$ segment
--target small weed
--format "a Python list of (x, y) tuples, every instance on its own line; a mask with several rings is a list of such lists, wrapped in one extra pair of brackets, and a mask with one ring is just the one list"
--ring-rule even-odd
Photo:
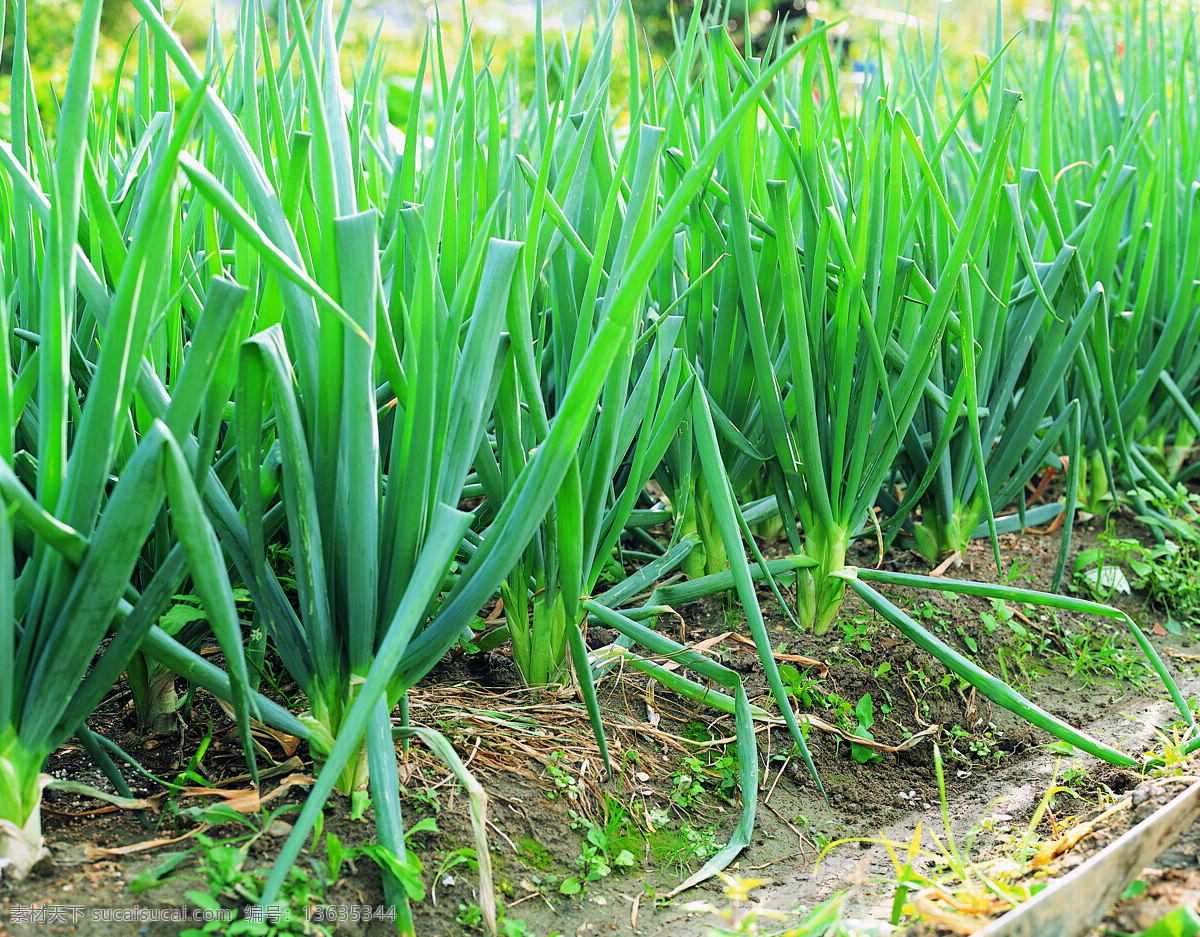
[(785, 664), (780, 666), (779, 671), (787, 693), (795, 698), (803, 709), (822, 709), (832, 711), (834, 721), (851, 731), (860, 723), (855, 717), (854, 708), (848, 700), (834, 692), (827, 692), (822, 689), (817, 679), (808, 677), (809, 670), (801, 672), (791, 665)]
[[(534, 937), (533, 932), (529, 930), (528, 926), (523, 919), (501, 919), (498, 923), (498, 931), (499, 937)], [(557, 937), (559, 932), (556, 929), (549, 937)]]
[(740, 774), (738, 762), (735, 755), (726, 753), (712, 761), (709, 766), (710, 772), (716, 775), (716, 794), (731, 804), (735, 804), (740, 788)]
[[(309, 919), (306, 909), (324, 906), (324, 880), (303, 866), (292, 865), (276, 904), (265, 909), (261, 920), (246, 919), (230, 922), (215, 918), (202, 927), (182, 930), (182, 937), (206, 937), (211, 934), (252, 934), (264, 937), (288, 937), (304, 935), (329, 935), (329, 928)], [(184, 894), (201, 909), (217, 912), (222, 909), (221, 898), (247, 906), (260, 904), (267, 870), (250, 870), (245, 867), (249, 844), (236, 846), (228, 842), (218, 842), (198, 833), (196, 840), (202, 854), (196, 873), (208, 883), (205, 890), (188, 890)]]
[(807, 668), (802, 672), (790, 664), (782, 664), (779, 668), (780, 677), (788, 694), (794, 697), (803, 708), (811, 708), (825, 705), (826, 695), (821, 689), (819, 682), (819, 678), (810, 676), (811, 668)]
[(1058, 771), (1056, 765), (1055, 779), (1052, 783), (1051, 795), (1048, 801), (1048, 806), (1053, 809), (1057, 807), (1055, 792), (1067, 792), (1079, 800), (1084, 800), (1083, 786), (1088, 777), (1086, 768), (1080, 762), (1073, 762), (1063, 769), (1061, 779), (1058, 778)]
[(955, 757), (973, 767), (979, 767), (997, 763), (1003, 758), (1004, 752), (999, 746), (999, 740), (996, 733), (996, 725), (989, 723), (981, 730), (972, 732), (958, 725), (951, 726), (947, 732), (950, 740), (950, 750)]
[[(740, 775), (736, 757), (723, 750), (705, 766), (696, 758), (687, 759), (687, 764), (692, 776), (698, 781), (701, 774), (708, 774), (716, 779), (716, 793), (730, 804), (735, 803), (740, 783)], [(681, 733), (684, 737), (696, 742), (703, 743), (711, 742), (714, 737), (712, 730), (708, 725), (698, 720), (693, 719), (684, 725)], [(682, 775), (677, 774), (674, 780), (678, 783)], [(693, 777), (689, 777), (689, 784), (679, 786), (689, 786)], [(688, 797), (695, 792), (687, 791)], [(687, 805), (681, 803), (682, 808)]]
[(438, 793), (434, 788), (414, 788), (406, 792), (406, 798), (416, 804), (435, 814), (440, 813), (441, 809), (441, 805)]
[[(243, 816), (224, 804), (216, 804), (190, 816), (211, 823), (239, 823), (250, 831), (240, 836), (218, 841), (198, 833), (190, 850), (170, 856), (129, 882), (129, 890), (135, 895), (179, 877), (204, 879), (205, 890), (189, 890), (184, 894), (199, 908), (214, 912), (230, 905), (259, 909), (270, 869), (247, 867), (252, 847), (281, 815), (299, 810), (298, 805), (288, 805), (257, 816)], [(411, 896), (423, 897), (420, 860), (410, 850), (403, 861), (380, 844), (369, 844), (347, 849), (333, 832), (325, 835), (326, 868), (293, 864), (275, 902), (262, 909), (262, 915), (231, 921), (215, 917), (200, 928), (185, 929), (182, 937), (205, 937), (210, 934), (247, 935), (258, 937), (305, 937), (331, 933), (322, 917), (310, 915), (310, 909), (323, 909), (326, 884), (338, 882), (343, 864), (357, 857), (368, 858), (393, 873)], [(397, 908), (380, 906), (362, 910), (365, 920), (396, 921)], [(413, 825), (408, 834), (437, 829), (433, 819), (426, 818)], [(184, 873), (176, 872), (192, 855), (200, 858), (197, 869)], [(313, 840), (320, 840), (322, 823), (316, 823)]]
[(1073, 581), (1077, 589), (1101, 601), (1109, 602), (1116, 593), (1130, 594), (1133, 589), (1144, 590), (1149, 601), (1168, 613), (1168, 629), (1180, 634), (1183, 626), (1200, 622), (1200, 545), (1193, 539), (1167, 540), (1149, 547), (1136, 540), (1116, 537), (1110, 517), (1097, 548), (1082, 551), (1075, 560)]
[(710, 827), (698, 828), (685, 822), (677, 829), (658, 828), (648, 836), (648, 842), (655, 861), (662, 865), (672, 867), (681, 871), (687, 868), (691, 863), (704, 860), (718, 851), (716, 830)]
[(914, 663), (910, 660), (904, 660), (905, 672), (900, 680), (911, 687), (915, 695), (922, 696), (930, 689), (930, 682), (923, 665)]
[(553, 799), (557, 796), (564, 794), (571, 800), (576, 800), (579, 795), (577, 782), (566, 766), (567, 755), (565, 751), (557, 750), (551, 753), (549, 762), (546, 766), (547, 773), (554, 782), (555, 789), (547, 792), (548, 799)]
[(615, 869), (629, 870), (637, 863), (633, 853), (626, 849), (615, 851), (608, 823), (604, 829), (571, 810), (572, 828), (585, 830), (585, 839), (575, 863), (579, 870), (579, 874), (566, 878), (559, 887), (560, 894), (569, 895), (577, 894), (585, 888), (588, 883), (598, 881), (611, 875)]
[(551, 895), (557, 894), (560, 881), (560, 877), (553, 873), (547, 872), (541, 875), (531, 874), (521, 882), (523, 887), (541, 894), (544, 899)]
[(1002, 624), (1013, 635), (1007, 644), (996, 650), (1003, 680), (1018, 690), (1027, 690), (1037, 674), (1037, 668), (1030, 663), (1053, 654), (1048, 637), (1033, 630), (1021, 621), (1014, 610), (1001, 600), (992, 600), (993, 613), (981, 612), (981, 620), (990, 634)]
[(740, 788), (740, 772), (736, 756), (726, 750), (722, 751), (706, 763), (695, 756), (685, 756), (681, 768), (672, 775), (672, 789), (671, 800), (678, 808), (687, 813), (693, 813), (701, 804), (706, 791), (706, 776), (711, 780), (715, 794), (731, 805), (735, 804)]
[(1063, 774), (1062, 785), (1073, 788), (1087, 778), (1087, 769), (1081, 764), (1076, 763), (1065, 769)]
[(697, 719), (693, 719), (685, 723), (680, 734), (685, 738), (695, 742), (704, 743), (712, 740), (712, 733), (707, 724)]
[(932, 625), (938, 630), (944, 631), (948, 629), (951, 623), (951, 617), (948, 611), (939, 608), (929, 601), (925, 601), (920, 605), (909, 612), (910, 616), (918, 620)]
[(1180, 720), (1172, 724), (1169, 735), (1162, 730), (1156, 728), (1155, 733), (1158, 737), (1162, 749), (1152, 753), (1161, 761), (1161, 765), (1150, 772), (1157, 776), (1178, 776), (1182, 774), (1181, 766), (1189, 760), (1190, 755), (1186, 753), (1186, 746), (1189, 736), (1188, 726)]
[(1034, 573), (1030, 569), (1029, 561), (1018, 558), (1012, 561), (1004, 577), (1005, 584), (1014, 585), (1021, 583), (1023, 581), (1032, 581), (1036, 578)]
[[(870, 730), (874, 725), (874, 708), (871, 693), (865, 693), (853, 710), (857, 723), (851, 731), (853, 735), (872, 742), (874, 738)], [(851, 755), (853, 760), (861, 764), (867, 764), (882, 761), (883, 757), (882, 753), (870, 747), (854, 742), (851, 747)]]
[(481, 907), (473, 903), (468, 904), (459, 904), (459, 911), (455, 919), (457, 923), (470, 930), (481, 930), (483, 926), (483, 912)]
[(736, 632), (742, 630), (745, 624), (744, 615), (742, 611), (732, 603), (728, 594), (727, 594), (724, 601), (724, 630)]
[[(829, 821), (823, 822), (816, 828), (807, 816), (799, 815), (793, 819), (793, 824), (803, 829), (816, 846), (819, 852), (824, 851), (837, 837), (828, 832)], [(838, 823), (835, 828), (840, 831), (844, 831), (844, 827)]]
[(879, 630), (879, 626), (868, 617), (864, 616), (856, 616), (852, 618), (843, 618), (840, 622), (846, 645), (863, 652), (868, 652), (872, 650), (871, 636)]
[(683, 769), (675, 773), (672, 777), (672, 788), (671, 801), (685, 811), (692, 812), (697, 806), (703, 797), (705, 792), (701, 777), (705, 767), (695, 756), (686, 756), (683, 761)]
[(431, 891), (436, 902), (436, 890), (439, 885), (451, 886), (455, 885), (455, 878), (449, 874), (456, 866), (464, 865), (472, 872), (478, 872), (478, 859), (475, 849), (467, 847), (452, 850), (443, 858), (432, 878)]
[[(523, 919), (511, 919), (505, 917), (503, 904), (498, 907), (497, 934), (501, 937), (535, 937)], [(472, 931), (480, 931), (484, 930), (483, 911), (477, 904), (459, 904), (459, 912), (454, 920), (466, 929)]]
[(1062, 631), (1063, 651), (1057, 655), (1066, 670), (1080, 678), (1086, 687), (1099, 682), (1126, 681), (1141, 689), (1152, 672), (1136, 644), (1123, 634), (1109, 632), (1091, 625), (1085, 625), (1081, 631)]
[(618, 855), (625, 851), (631, 852), (640, 849), (645, 840), (644, 833), (637, 823), (629, 807), (612, 794), (605, 794), (605, 810), (604, 831), (610, 853)]

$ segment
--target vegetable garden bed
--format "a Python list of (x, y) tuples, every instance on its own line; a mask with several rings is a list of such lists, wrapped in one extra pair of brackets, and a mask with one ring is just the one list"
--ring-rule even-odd
[[(655, 902), (727, 836), (738, 818), (736, 772), (731, 771), (732, 718), (708, 712), (631, 672), (598, 687), (620, 773), (604, 784), (586, 715), (572, 692), (532, 696), (518, 684), (508, 655), (498, 651), (449, 657), (411, 696), (413, 721), (439, 727), (490, 794), (497, 883), (509, 917), (534, 934), (585, 932), (700, 935), (723, 920), (697, 903), (726, 912), (734, 908), (718, 880), (666, 903)], [(884, 623), (851, 602), (845, 617), (852, 624), (815, 640), (797, 635), (781, 620), (768, 619), (782, 664), (786, 655), (810, 656), (830, 666), (821, 679), (809, 668), (809, 713), (832, 727), (846, 724), (849, 708), (870, 692), (875, 720), (870, 732), (884, 746), (927, 732), (901, 752), (861, 750), (830, 730), (813, 729), (808, 736), (832, 801), (826, 807), (779, 728), (760, 733), (760, 814), (753, 842), (729, 871), (742, 879), (762, 879), (739, 913), (758, 903), (787, 917), (777, 923), (760, 918), (762, 934), (802, 919), (796, 910), (844, 893), (842, 919), (887, 921), (899, 879), (885, 848), (875, 842), (847, 842), (821, 853), (831, 841), (856, 837), (892, 840), (901, 855), (921, 824), (928, 871), (937, 868), (931, 831), (944, 840), (932, 745), (939, 741), (946, 763), (947, 803), (955, 837), (975, 839), (974, 862), (1011, 862), (1041, 798), (1056, 785), (1065, 786), (1022, 847), (1030, 858), (1111, 794), (1116, 802), (1138, 786), (1138, 773), (1056, 750), (1052, 740), (966, 690), (933, 660), (895, 635)], [(68, 791), (50, 791), (45, 824), (57, 863), (5, 892), (10, 907), (103, 908), (196, 909), (193, 892), (215, 887), (192, 838), (160, 843), (191, 832), (250, 846), (247, 868), (268, 868), (277, 853), (287, 813), (261, 834), (261, 820), (201, 825), (187, 812), (204, 809), (208, 799), (182, 794), (148, 813), (119, 809)], [(895, 598), (966, 650), (959, 628), (968, 622), (982, 663), (1010, 653), (1029, 669), (1030, 696), (1063, 718), (1129, 752), (1161, 750), (1174, 718), (1132, 650), (1107, 629), (1081, 641), (1087, 619), (1070, 615), (1042, 627), (1047, 647), (1038, 655), (1024, 650), (1021, 636), (1002, 624), (989, 635), (980, 618), (997, 610), (985, 600), (929, 603), (915, 593)], [(438, 827), (412, 835), (431, 895), (415, 909), (418, 934), (471, 934), (478, 897), (476, 874), (462, 858), (473, 842), (465, 795), (437, 760), (415, 746), (399, 759), (413, 823), (424, 817)], [(92, 722), (161, 777), (177, 774), (202, 744), (211, 784), (247, 791), (233, 725), (212, 698), (199, 693), (196, 706), (213, 717), (212, 734), (196, 719), (136, 746), (137, 724), (126, 692), (117, 691)], [(727, 602), (716, 598), (681, 607), (677, 624), (689, 645), (727, 636), (708, 650), (742, 673), (754, 701), (770, 699), (754, 651), (726, 635), (745, 628)], [(383, 898), (375, 865), (360, 856), (312, 904), (375, 910)], [(563, 881), (584, 875), (589, 824), (604, 830), (613, 817), (612, 856), (628, 848), (635, 861), (563, 895)], [(1004, 567), (1040, 579), (1053, 575), (1055, 541), (1029, 534), (1002, 541)], [(1200, 645), (1187, 634), (1156, 639), (1189, 696), (1200, 691)], [(349, 800), (332, 800), (325, 827), (349, 847), (373, 841), (370, 821), (348, 821)], [(80, 747), (68, 746), (50, 761), (53, 775), (104, 784)], [(22, 924), (11, 918), (12, 933), (76, 933), (69, 923)], [(1153, 627), (1168, 620), (1136, 594), (1125, 601)], [(341, 922), (344, 933), (391, 933), (393, 923)], [(303, 802), (306, 784), (283, 790), (267, 809)], [(1095, 837), (1055, 860), (1051, 869), (1071, 869)], [(1094, 524), (1078, 530), (1077, 550), (1098, 546)], [(89, 933), (127, 933), (128, 922), (88, 924)], [(311, 884), (320, 888), (326, 855), (322, 848), (313, 857)], [(126, 770), (133, 791), (148, 795), (161, 789)], [(1174, 894), (1163, 871), (1145, 898)], [(914, 554), (894, 552), (884, 564), (922, 565)], [(177, 934), (185, 924), (150, 923), (149, 934)], [(943, 866), (936, 877), (954, 894), (954, 873)], [(613, 636), (593, 628), (588, 641), (600, 646)], [(987, 550), (978, 548), (966, 560), (987, 566)], [(291, 774), (309, 775), (306, 759), (287, 768)], [(1123, 521), (1117, 532), (1141, 535), (1145, 530)], [(275, 743), (282, 761), (293, 743)], [(921, 933), (942, 933), (928, 918)], [(1075, 664), (1065, 642), (1076, 640)]]
[[(431, 24), (409, 82), (391, 83), (381, 32), (354, 45), (348, 4), (242, 1), (233, 35), (184, 43), (157, 0), (131, 0), (137, 21), (109, 75), (97, 76), (105, 4), (82, 0), (65, 86), (47, 102), (33, 63), (29, 5), (14, 3), (8, 139), (0, 143), (0, 866), (13, 928), (100, 926), (47, 895), (134, 896), (209, 912), (208, 934), (396, 930), (406, 935), (647, 929), (696, 933), (704, 914), (738, 933), (819, 933), (865, 915), (875, 930), (1022, 901), (1034, 887), (972, 866), (970, 823), (1020, 870), (1073, 794), (1102, 799), (1142, 775), (1169, 773), (1200, 748), (1188, 631), (1199, 623), (1200, 116), (1195, 13), (1168, 6), (1113, 13), (1056, 5), (1037, 29), (1015, 31), (998, 1), (990, 34), (964, 56), (915, 31), (878, 45), (850, 84), (844, 28), (812, 17), (747, 46), (725, 28), (726, 10), (693, 8), (663, 53), (642, 48), (630, 4), (610, 3), (572, 39), (553, 37), (537, 5), (530, 57)], [(1006, 796), (1002, 814), (969, 798)]]

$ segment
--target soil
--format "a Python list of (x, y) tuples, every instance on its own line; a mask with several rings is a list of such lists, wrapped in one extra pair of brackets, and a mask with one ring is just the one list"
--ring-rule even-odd
[[(489, 794), (488, 826), (497, 887), (508, 921), (522, 920), (528, 935), (627, 934), (698, 937), (719, 920), (696, 902), (729, 908), (720, 880), (711, 879), (669, 901), (660, 900), (701, 864), (695, 854), (726, 843), (742, 814), (736, 774), (733, 718), (675, 696), (632, 669), (609, 675), (599, 685), (615, 775), (608, 781), (584, 711), (573, 689), (537, 695), (519, 689), (510, 657), (502, 650), (447, 658), (411, 696), (411, 719), (442, 731)], [(1074, 789), (1092, 800), (1136, 788), (1140, 774), (1048, 748), (1052, 739), (947, 677), (946, 670), (849, 597), (838, 625), (822, 637), (798, 631), (764, 590), (763, 605), (777, 654), (813, 657), (829, 669), (792, 662), (809, 694), (803, 712), (843, 728), (842, 735), (812, 727), (807, 741), (829, 797), (826, 805), (783, 728), (759, 724), (759, 807), (751, 843), (729, 872), (764, 881), (753, 894), (766, 907), (790, 913), (846, 890), (843, 915), (870, 922), (888, 919), (897, 878), (886, 848), (867, 839), (909, 843), (920, 824), (928, 850), (932, 829), (945, 839), (932, 744), (938, 743), (944, 760), (949, 818), (957, 843), (986, 826), (973, 842), (982, 857), (1001, 848), (1003, 822), (1022, 830), (1044, 794), (1071, 769)], [(218, 890), (192, 851), (155, 888), (135, 893), (131, 884), (198, 843), (196, 813), (213, 800), (184, 793), (167, 799), (162, 786), (129, 768), (125, 773), (136, 797), (159, 796), (150, 810), (119, 809), (73, 792), (47, 791), (43, 826), (54, 860), (21, 883), (0, 882), (0, 933), (175, 935), (193, 924), (149, 918), (191, 909)], [(890, 588), (886, 592), (938, 635), (996, 674), (1003, 672), (1041, 707), (1133, 756), (1163, 748), (1177, 718), (1169, 699), (1114, 622), (1023, 607), (1009, 628), (988, 600)], [(462, 851), (473, 845), (467, 797), (441, 762), (415, 743), (399, 757), (407, 828), (426, 817), (437, 826), (413, 834), (409, 843), (423, 864), (427, 898), (412, 906), (418, 935), (444, 937), (474, 932), (479, 879)], [(230, 791), (249, 791), (244, 762), (227, 713), (202, 691), (174, 733), (139, 738), (127, 691), (117, 690), (90, 722), (159, 778), (174, 779), (209, 738), (195, 773)], [(282, 769), (263, 788), (291, 779), (265, 808), (281, 812), (271, 824), (211, 822), (200, 834), (220, 841), (258, 832), (245, 863), (247, 870), (270, 866), (313, 772), (306, 748), (279, 734), (259, 736)], [(1118, 596), (1164, 656), (1186, 699), (1200, 693), (1198, 632), (1168, 633), (1166, 614), (1136, 595)], [(1030, 588), (1048, 590), (1057, 556), (1058, 536), (1001, 537), (1004, 576)], [(689, 645), (747, 629), (739, 611), (722, 597), (679, 608), (679, 617), (656, 626)], [(383, 899), (378, 869), (359, 855), (310, 904), (378, 909)], [(582, 874), (579, 864), (589, 827), (608, 831), (610, 860), (627, 850), (633, 863), (563, 895), (563, 880)], [(752, 702), (772, 707), (756, 651), (727, 636), (706, 652), (739, 672)], [(351, 821), (349, 801), (335, 798), (325, 810), (324, 829), (350, 848), (373, 840), (373, 814)], [(51, 757), (49, 773), (109, 789), (81, 746), (71, 744)], [(859, 722), (853, 711), (869, 693), (874, 720), (870, 735), (895, 751), (858, 750), (844, 735)], [(996, 581), (990, 548), (978, 542), (953, 576)], [(929, 568), (914, 552), (892, 551), (884, 567), (921, 574)], [(323, 844), (297, 864), (316, 883), (323, 881), (327, 854)], [(394, 934), (387, 920), (332, 926), (336, 934)], [(1074, 532), (1072, 555), (1097, 545), (1096, 524), (1081, 523)], [(1115, 533), (1149, 542), (1148, 530), (1120, 517)], [(1051, 809), (1037, 832), (1047, 838), (1067, 819)], [(865, 544), (847, 562), (868, 566), (880, 558)], [(99, 920), (102, 908), (142, 916), (134, 922)], [(224, 908), (239, 909), (253, 896), (217, 895)], [(615, 635), (592, 627), (588, 645), (607, 645)], [(1193, 843), (1187, 883), (1197, 878)], [(41, 924), (23, 913), (37, 905)]]

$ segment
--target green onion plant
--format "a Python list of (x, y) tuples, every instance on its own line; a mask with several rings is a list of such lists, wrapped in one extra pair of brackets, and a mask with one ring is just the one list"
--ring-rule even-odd
[[(178, 216), (178, 159), (199, 114), (200, 97), (166, 106), (146, 130), (136, 205), (131, 206), (131, 235), (110, 293), (80, 245), (83, 177), (97, 139), (91, 85), (102, 4), (89, 1), (83, 8), (55, 138), (46, 151), (53, 161), (34, 160), (28, 142), (44, 135), (37, 112), (18, 107), (12, 146), (4, 145), (6, 219), (0, 309), (5, 328), (0, 478), (4, 509), (0, 529), (0, 675), (0, 865), (19, 879), (41, 858), (40, 804), (45, 758), (74, 734), (98, 755), (123, 793), (129, 792), (85, 723), (126, 667), (161, 609), (163, 585), (178, 578), (178, 564), (185, 563), (230, 665), (225, 694), (236, 703), (240, 735), (254, 774), (255, 764), (249, 731), (249, 690), (238, 623), (223, 559), (198, 491), (193, 467), (181, 443), (193, 430), (209, 381), (245, 292), (228, 281), (214, 281), (205, 293), (196, 325), (202, 331), (174, 373), (173, 393), (135, 402), (135, 388), (156, 381), (145, 360), (154, 323), (175, 304), (160, 257), (163, 228)], [(176, 545), (141, 595), (130, 580), (166, 497)], [(23, 4), (17, 4), (16, 82), (30, 96)], [(87, 297), (85, 306), (77, 301), (77, 283)], [(26, 346), (14, 349), (10, 335)]]

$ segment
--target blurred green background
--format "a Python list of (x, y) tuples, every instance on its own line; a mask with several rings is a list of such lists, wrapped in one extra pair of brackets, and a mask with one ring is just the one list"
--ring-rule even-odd
[[(848, 83), (877, 59), (876, 41), (889, 48), (903, 32), (911, 37), (919, 31), (928, 44), (938, 40), (944, 59), (961, 72), (944, 76), (955, 83), (974, 72), (990, 45), (994, 2), (967, 0), (876, 0), (867, 4), (844, 0), (737, 0), (720, 8), (738, 46), (760, 55), (777, 26), (786, 37), (807, 32), (814, 17), (840, 21), (834, 31)], [(363, 60), (368, 40), (380, 28), (388, 49), (389, 109), (392, 123), (403, 126), (426, 25), (437, 22), (438, 6), (413, 0), (365, 0), (353, 6), (348, 37), (347, 81), (355, 63)], [(487, 60), (496, 75), (508, 64), (523, 87), (532, 86), (536, 3), (487, 0), (465, 3), (479, 62)], [(80, 0), (27, 0), (27, 26), (39, 106), (48, 125), (53, 126), (58, 97), (63, 90)], [(128, 0), (109, 0), (104, 4), (102, 44), (97, 67), (97, 86), (109, 90), (125, 47), (136, 51), (137, 16)], [(672, 45), (672, 17), (683, 27), (692, 12), (692, 0), (631, 0), (637, 26), (656, 59)], [(587, 53), (595, 15), (600, 16), (603, 5), (571, 0), (543, 0), (543, 23), (546, 34), (571, 38), (583, 29), (582, 49)], [(205, 3), (163, 0), (164, 13), (198, 61), (203, 61), (209, 37), (210, 7)], [(1022, 29), (1037, 33), (1049, 28), (1050, 0), (1023, 3), (1002, 0), (1007, 36)], [(0, 77), (0, 136), (8, 138), (10, 82), (15, 18), (13, 4), (6, 2)], [(455, 55), (464, 35), (460, 3), (442, 4), (440, 27), (448, 56)], [(236, 27), (238, 0), (216, 0), (216, 19), (227, 41)], [(1097, 21), (1123, 15), (1124, 7), (1104, 2), (1087, 4)], [(615, 75), (611, 91), (617, 96), (624, 94), (627, 76)], [(269, 20), (276, 1), (266, 0)], [(708, 15), (716, 4), (701, 0)]]

